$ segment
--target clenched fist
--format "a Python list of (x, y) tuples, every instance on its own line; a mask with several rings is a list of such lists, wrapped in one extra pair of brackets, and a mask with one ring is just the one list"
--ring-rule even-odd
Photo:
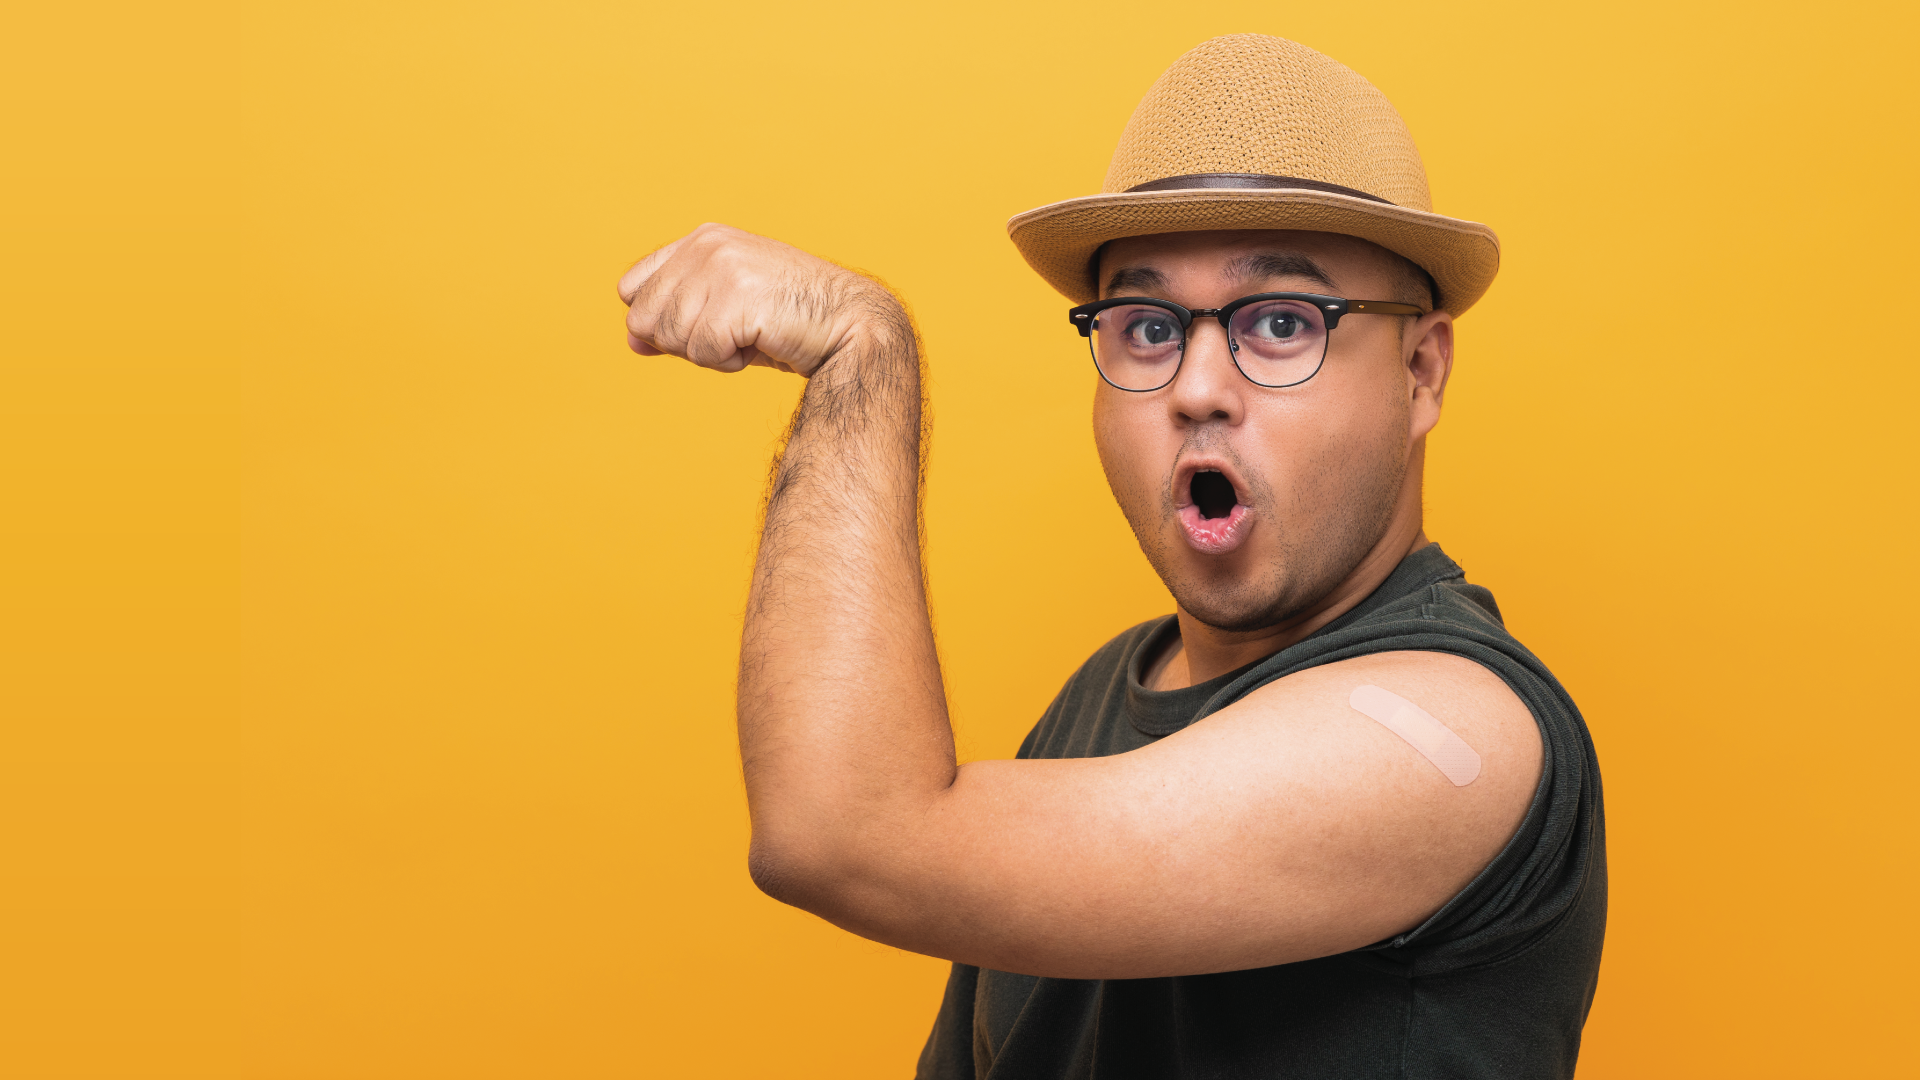
[(850, 350), (869, 346), (912, 349), (913, 332), (899, 301), (878, 282), (782, 243), (723, 225), (707, 224), (639, 260), (619, 279), (619, 298), (630, 307), (626, 321), (629, 346), (642, 355), (672, 354), (717, 371), (734, 372), (754, 364), (811, 376), (829, 360)]

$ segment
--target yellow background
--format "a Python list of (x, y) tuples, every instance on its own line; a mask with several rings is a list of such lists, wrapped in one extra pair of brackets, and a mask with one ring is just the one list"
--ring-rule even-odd
[(26, 1077), (456, 1078), (905, 1075), (933, 1015), (946, 965), (864, 942), (758, 895), (744, 872), (745, 815), (731, 730), (730, 677), (763, 466), (799, 384), (764, 370), (727, 378), (625, 353), (612, 282), (630, 260), (709, 218), (770, 234), (884, 277), (910, 301), (928, 341), (937, 424), (929, 500), (933, 598), (964, 753), (1007, 756), (1071, 668), (1116, 630), (1170, 608), (1106, 493), (1087, 435), (1093, 373), (1054, 296), (1004, 239), (1009, 214), (1096, 189), (1121, 124), (1159, 70), (1204, 37), (1247, 29), (1288, 35), (1356, 67), (1395, 100), (1426, 153), (1438, 208), (1499, 230), (1506, 269), (1461, 327), (1459, 364), (1431, 455), (1428, 526), (1582, 702), (1606, 769), (1613, 913), (1582, 1077), (1914, 1076), (1906, 937), (1912, 914), (1915, 303), (1914, 23), (1908, 5), (1673, 4), (666, 4), (338, 3), (12, 13), (0, 49), (4, 109), (0, 577), (0, 1076)]

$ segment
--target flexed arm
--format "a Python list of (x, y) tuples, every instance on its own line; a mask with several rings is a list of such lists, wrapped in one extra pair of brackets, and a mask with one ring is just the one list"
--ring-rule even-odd
[(639, 262), (620, 282), (631, 343), (642, 353), (671, 353), (725, 372), (765, 364), (810, 378), (772, 472), (761, 540), (746, 611), (738, 683), (738, 726), (753, 826), (751, 866), (756, 883), (777, 898), (815, 910), (839, 906), (820, 892), (824, 881), (837, 891), (861, 880), (857, 864), (887, 841), (870, 833), (914, 812), (952, 784), (956, 770), (954, 749), (923, 585), (920, 526), (923, 414), (918, 342), (905, 310), (882, 285), (793, 248), (722, 226), (708, 225)]

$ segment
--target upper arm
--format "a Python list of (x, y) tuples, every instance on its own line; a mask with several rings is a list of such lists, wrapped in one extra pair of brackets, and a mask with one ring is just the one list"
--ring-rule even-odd
[[(962, 767), (954, 783), (914, 820), (869, 827), (866, 857), (823, 902), (807, 905), (849, 929), (896, 945), (986, 967), (1059, 977), (1118, 978), (1203, 973), (1291, 962), (1358, 948), (1418, 925), (1468, 883), (1506, 845), (1530, 806), (1542, 763), (1541, 737), (1528, 709), (1499, 677), (1474, 662), (1449, 654), (1398, 651), (1308, 669), (1264, 687), (1228, 708), (1140, 750), (1104, 758), (976, 762)], [(1458, 787), (1406, 740), (1349, 705), (1352, 689), (1369, 683), (1394, 692), (1430, 713), (1479, 753), (1482, 770), (1472, 782)]]

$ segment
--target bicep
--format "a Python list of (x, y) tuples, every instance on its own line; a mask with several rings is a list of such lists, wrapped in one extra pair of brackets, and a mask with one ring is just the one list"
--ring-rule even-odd
[[(980, 966), (1059, 977), (1116, 978), (1200, 973), (1285, 963), (1357, 948), (1418, 925), (1485, 867), (1518, 827), (1538, 781), (1542, 747), (1531, 714), (1499, 677), (1464, 658), (1432, 653), (1387, 653), (1319, 667), (1279, 680), (1225, 710), (1140, 750), (1107, 758), (973, 763), (915, 822), (903, 824), (841, 910), (822, 913), (868, 937)], [(1376, 685), (1424, 708), (1475, 751), (1482, 767), (1470, 783), (1460, 785), (1404, 737), (1349, 704), (1355, 686)]]

